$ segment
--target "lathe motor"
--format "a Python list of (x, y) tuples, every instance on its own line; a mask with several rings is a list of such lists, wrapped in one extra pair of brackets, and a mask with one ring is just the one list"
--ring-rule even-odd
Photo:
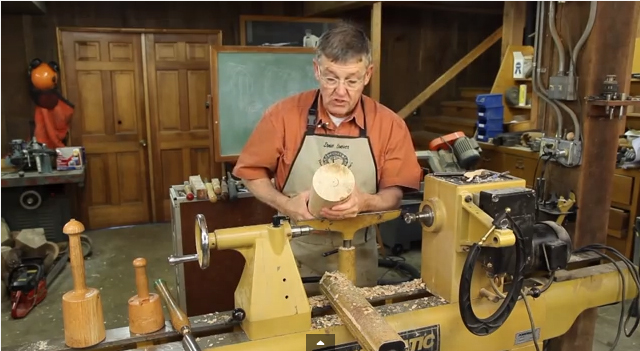
[[(478, 207), (494, 219), (493, 223), (497, 228), (504, 229), (511, 227), (521, 232), (525, 257), (524, 269), (522, 273), (526, 275), (535, 272), (552, 272), (566, 267), (572, 252), (572, 245), (570, 237), (564, 228), (551, 221), (537, 222), (535, 207), (536, 196), (532, 189), (518, 187), (505, 189), (483, 190), (476, 196)], [(517, 246), (508, 247), (487, 247), (482, 250), (481, 258), (483, 266), (492, 275), (515, 274), (516, 263), (515, 261)], [(516, 224), (512, 227), (504, 214), (506, 208), (510, 209), (510, 216)]]
[[(451, 302), (459, 303), (462, 320), (469, 331), (476, 335), (488, 335), (497, 330), (506, 320), (520, 297), (526, 279), (539, 274), (552, 276), (554, 272), (567, 267), (572, 251), (572, 243), (566, 230), (553, 222), (537, 222), (535, 208), (536, 198), (534, 190), (526, 188), (524, 180), (507, 175), (487, 171), (482, 175), (471, 179), (459, 174), (430, 175), (425, 178), (423, 203), (418, 214), (409, 214), (404, 217), (407, 222), (419, 220), (425, 231), (422, 243), (422, 279), (433, 293)], [(499, 296), (503, 299), (502, 305), (489, 317), (482, 319), (476, 316), (471, 306), (473, 300), (482, 299), (481, 290)], [(534, 284), (528, 291), (533, 297), (543, 292), (548, 286)], [(508, 286), (508, 292), (497, 291), (498, 287)]]

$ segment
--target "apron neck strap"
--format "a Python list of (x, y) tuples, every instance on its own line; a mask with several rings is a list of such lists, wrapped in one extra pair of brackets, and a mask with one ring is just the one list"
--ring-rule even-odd
[[(308, 111), (307, 122), (307, 128), (306, 135), (314, 135), (316, 128), (321, 126), (319, 123), (318, 110), (319, 90), (317, 90), (313, 101)], [(361, 96), (360, 102), (363, 110), (364, 128), (360, 128), (360, 137), (367, 137), (366, 128), (366, 117), (363, 98)]]

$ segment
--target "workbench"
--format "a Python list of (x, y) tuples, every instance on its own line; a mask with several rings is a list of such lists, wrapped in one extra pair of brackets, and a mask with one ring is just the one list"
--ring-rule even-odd
[(20, 176), (19, 172), (2, 172), (2, 180), (1, 182), (2, 188), (11, 187), (17, 187), (36, 186), (58, 184), (78, 184), (78, 186), (83, 187), (84, 186), (85, 172), (85, 168), (78, 170), (66, 170), (62, 171), (54, 170), (50, 173), (40, 173), (36, 171), (28, 172), (24, 172), (24, 176)]
[[(58, 243), (67, 241), (67, 236), (62, 233), (62, 227), (73, 215), (76, 203), (74, 202), (75, 190), (71, 186), (76, 184), (80, 187), (84, 186), (86, 167), (78, 170), (66, 170), (62, 171), (54, 170), (50, 173), (41, 173), (34, 171), (20, 173), (15, 171), (2, 172), (3, 206), (2, 215), (11, 230), (16, 231), (31, 228), (44, 228), (47, 241)], [(30, 190), (45, 194), (57, 193), (53, 196), (42, 195), (42, 202), (39, 207), (28, 210), (16, 203), (23, 193)], [(69, 253), (65, 250), (56, 259), (47, 274), (47, 286), (49, 286), (65, 268), (68, 261)]]
[[(614, 170), (613, 187), (611, 197), (611, 206), (608, 214), (609, 220), (608, 233), (606, 245), (614, 247), (632, 261), (634, 254), (634, 241), (639, 241), (634, 232), (635, 218), (640, 215), (640, 169), (625, 169), (617, 168)], [(534, 184), (536, 168), (540, 154), (533, 151), (529, 148), (521, 146), (504, 147), (484, 142), (478, 142), (482, 150), (480, 163), (476, 167), (501, 172), (509, 171), (511, 175), (524, 179), (528, 187), (532, 188)], [(538, 175), (542, 168), (542, 160), (537, 169)]]

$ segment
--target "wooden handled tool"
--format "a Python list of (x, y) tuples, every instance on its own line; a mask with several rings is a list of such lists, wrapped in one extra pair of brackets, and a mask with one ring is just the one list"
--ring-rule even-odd
[(329, 163), (317, 169), (312, 179), (312, 185), (309, 197), (308, 208), (310, 213), (317, 218), (320, 217), (320, 211), (325, 207), (329, 207), (347, 200), (351, 195), (355, 187), (355, 177), (349, 168), (337, 163)]
[(156, 289), (164, 301), (166, 306), (169, 311), (172, 325), (174, 329), (183, 335), (183, 345), (187, 351), (200, 351), (200, 347), (196, 342), (191, 332), (191, 328), (189, 320), (187, 316), (180, 308), (166, 286), (166, 285), (163, 279), (157, 279), (154, 284)]
[(69, 254), (74, 286), (72, 290), (64, 294), (62, 300), (62, 306), (65, 340), (66, 345), (73, 348), (83, 348), (93, 346), (103, 341), (106, 335), (101, 297), (98, 289), (86, 287), (84, 260), (82, 251), (80, 234), (85, 230), (83, 224), (72, 218), (63, 228), (63, 232), (69, 236)]
[(191, 189), (191, 187), (186, 181), (184, 185), (184, 189), (186, 196), (187, 200), (192, 201), (195, 197), (193, 193), (193, 189)]
[(222, 193), (220, 180), (217, 178), (213, 178), (211, 184), (212, 182), (213, 191), (214, 189), (215, 194), (220, 195)]
[(222, 177), (221, 188), (221, 198), (224, 200), (228, 200), (229, 198), (229, 193), (228, 186), (227, 182), (226, 177)]
[(160, 298), (158, 294), (149, 292), (148, 281), (146, 273), (146, 259), (142, 258), (136, 258), (133, 262), (135, 273), (135, 280), (138, 294), (130, 298), (128, 302), (129, 306), (128, 310), (129, 314), (129, 324), (130, 332), (136, 334), (148, 334), (159, 330), (164, 327), (165, 321)]
[(217, 196), (213, 189), (213, 187), (211, 183), (207, 182), (205, 185), (208, 193), (209, 201), (213, 203), (217, 202)]

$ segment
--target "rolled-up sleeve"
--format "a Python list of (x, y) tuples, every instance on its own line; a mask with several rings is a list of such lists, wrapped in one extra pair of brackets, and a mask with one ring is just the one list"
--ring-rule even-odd
[(388, 142), (384, 154), (384, 161), (381, 170), (379, 188), (383, 189), (387, 187), (396, 186), (412, 189), (419, 190), (423, 172), (416, 155), (410, 132), (404, 121), (395, 121), (390, 132)]
[(242, 150), (237, 161), (233, 171), (233, 175), (239, 178), (252, 180), (256, 179), (272, 177), (279, 158), (282, 154), (284, 145), (283, 132), (276, 118), (278, 119), (277, 106), (271, 106), (264, 114), (256, 126)]

